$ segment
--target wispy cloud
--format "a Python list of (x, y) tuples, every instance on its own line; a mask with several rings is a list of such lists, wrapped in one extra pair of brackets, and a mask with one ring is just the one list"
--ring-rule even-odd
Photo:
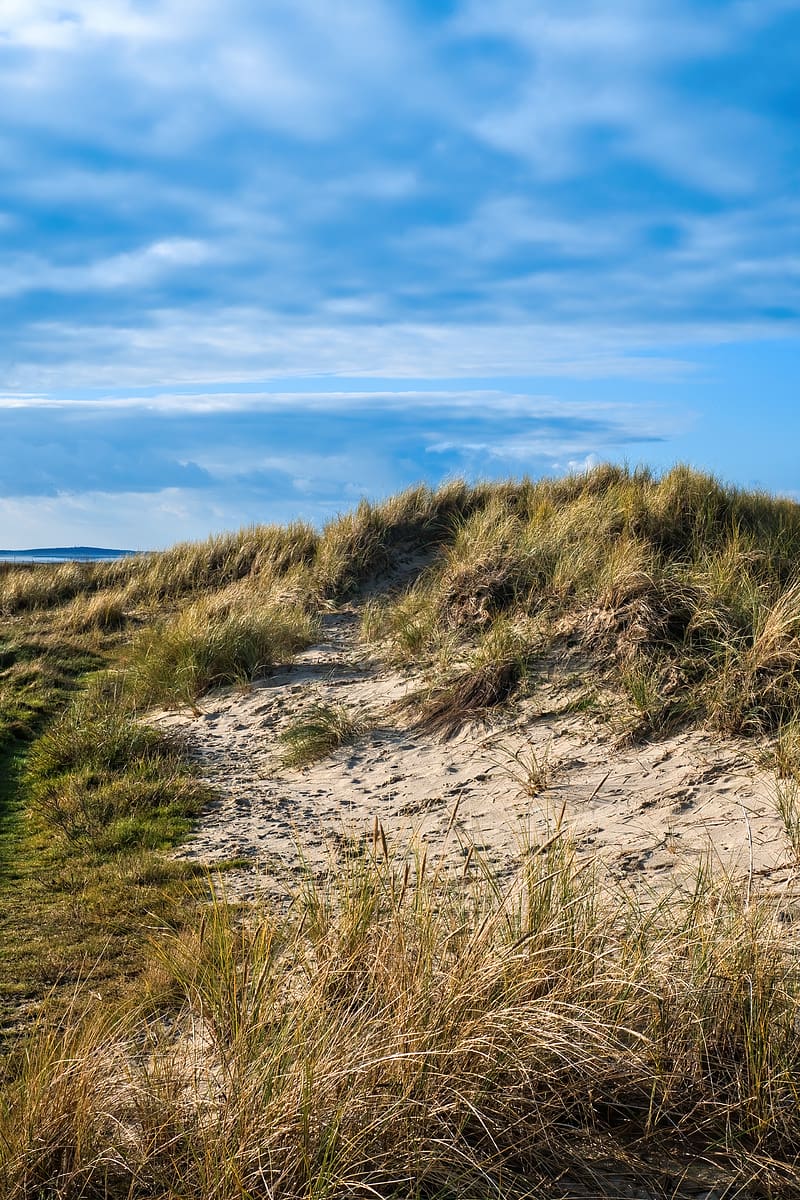
[[(547, 2), (532, 7), (521, 0), (502, 0), (490, 6), (470, 0), (456, 21), (464, 35), (504, 37), (525, 48), (529, 68), (515, 95), (477, 122), (477, 132), (491, 142), (528, 158), (545, 178), (584, 175), (587, 155), (596, 161), (598, 154), (647, 162), (686, 183), (717, 193), (748, 191), (757, 183), (759, 168), (766, 163), (771, 126), (732, 92), (712, 100), (700, 90), (680, 86), (680, 76), (693, 66), (708, 67), (747, 50), (756, 14), (735, 6), (700, 6), (682, 2), (657, 7), (638, 0), (621, 0), (613, 5), (597, 2), (569, 4)], [(586, 138), (593, 130), (602, 136)]]
[(211, 246), (198, 240), (183, 238), (174, 238), (155, 242), (134, 251), (111, 255), (97, 260), (68, 266), (54, 264), (33, 256), (10, 257), (0, 283), (0, 297), (10, 297), (32, 292), (82, 293), (148, 287), (166, 278), (175, 283), (176, 273), (186, 268), (198, 268), (213, 260), (215, 253)]
[[(678, 378), (692, 371), (691, 359), (654, 346), (653, 329), (616, 327), (587, 329), (567, 324), (429, 324), (341, 322), (338, 326), (291, 320), (261, 310), (237, 309), (210, 313), (174, 311), (153, 311), (148, 324), (110, 325), (42, 321), (31, 324), (16, 346), (17, 361), (4, 363), (6, 384), (27, 392), (63, 387), (142, 386), (170, 382), (229, 382), (293, 376), (326, 375), (372, 378), (439, 378), (535, 375), (539, 377), (644, 379)], [(710, 330), (676, 325), (672, 331), (677, 341), (700, 341)], [(714, 340), (726, 340), (724, 326), (711, 331)]]

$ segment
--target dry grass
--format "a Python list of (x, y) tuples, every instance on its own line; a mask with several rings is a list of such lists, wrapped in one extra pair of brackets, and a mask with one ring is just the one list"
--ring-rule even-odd
[(644, 910), (575, 867), (568, 841), (561, 837), (528, 860), (514, 888), (501, 887), (486, 874), (466, 893), (402, 854), (340, 862), (323, 881), (308, 881), (289, 914), (264, 913), (244, 925), (222, 906), (206, 912), (193, 930), (158, 940), (139, 1005), (74, 1007), (58, 1025), (43, 1024), (27, 1051), (11, 1059), (0, 1124), (2, 1192), (10, 1200), (33, 1198), (191, 1196), (201, 1200), (367, 1196), (614, 1197), (789, 1196), (797, 1174), (796, 958), (767, 902), (744, 904), (737, 890), (702, 876), (692, 897)]
[(233, 533), (214, 536), (203, 542), (180, 543), (170, 549), (115, 563), (107, 571), (108, 585), (124, 585), (132, 602), (149, 604), (166, 601), (172, 602), (222, 588), (244, 579), (270, 578), (284, 574), (294, 567), (313, 561), (318, 541), (316, 533), (306, 524), (298, 522), (285, 526), (252, 526)]
[(520, 794), (531, 799), (538, 797), (551, 786), (557, 773), (559, 764), (553, 758), (552, 741), (539, 748), (532, 745), (522, 745), (515, 751), (505, 748), (497, 765), (502, 774), (518, 785)]
[(317, 623), (304, 607), (280, 602), (271, 598), (237, 590), (197, 600), (173, 618), (149, 626), (134, 639), (129, 658), (129, 671), (133, 693), (140, 704), (191, 705), (204, 693), (214, 687), (236, 683), (245, 683), (268, 671), (278, 663), (290, 661), (295, 652), (309, 644), (317, 633)]
[(127, 591), (121, 588), (103, 590), (92, 594), (80, 594), (68, 605), (59, 612), (60, 623), (67, 632), (86, 633), (94, 631), (110, 632), (123, 628), (128, 618), (129, 598)]
[(434, 490), (422, 485), (411, 488), (375, 505), (363, 499), (354, 511), (333, 519), (323, 530), (313, 568), (313, 575), (319, 596), (329, 601), (342, 600), (357, 593), (368, 580), (396, 567), (395, 559), (401, 550), (419, 553), (450, 542), (459, 523), (470, 514), (484, 508), (497, 489), (492, 485), (470, 487), (461, 480), (453, 480)]
[(26, 567), (17, 566), (0, 573), (0, 613), (7, 616), (20, 612), (52, 607), (67, 601), (82, 591), (91, 590), (98, 572), (103, 569), (91, 564), (69, 562), (51, 566), (41, 565)]
[(363, 628), (392, 662), (430, 662), (438, 673), (443, 646), (453, 660), (466, 659), (498, 618), (513, 622), (534, 618), (555, 650), (593, 662), (596, 674), (612, 678), (629, 701), (624, 723), (628, 736), (659, 734), (686, 720), (699, 721), (728, 733), (758, 734), (776, 731), (800, 710), (800, 508), (792, 503), (731, 489), (686, 468), (676, 468), (660, 479), (646, 472), (604, 467), (568, 479), (494, 487), (458, 522), (440, 557), (403, 596), (374, 605)]
[(775, 806), (783, 824), (786, 839), (790, 852), (790, 856), (796, 867), (800, 865), (800, 796), (797, 781), (794, 777), (777, 781), (775, 795)]

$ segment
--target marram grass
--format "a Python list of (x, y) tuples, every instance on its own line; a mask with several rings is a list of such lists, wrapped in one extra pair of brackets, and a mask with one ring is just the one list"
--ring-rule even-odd
[(157, 938), (137, 996), (123, 1005), (103, 1005), (82, 993), (58, 1023), (43, 1019), (34, 1036), (10, 1058), (0, 1117), (0, 1185), (6, 1198), (105, 1196), (112, 1200), (188, 1196), (202, 1200), (457, 1196), (532, 1197), (789, 1197), (796, 1183), (800, 1134), (797, 967), (793, 940), (770, 902), (701, 874), (692, 895), (644, 907), (575, 864), (567, 838), (555, 836), (539, 854), (532, 846), (516, 883), (494, 879), (487, 867), (469, 887), (437, 872), (422, 850), (396, 855), (377, 837), (374, 854), (335, 863), (326, 878), (305, 881), (289, 913), (263, 910), (243, 921), (221, 904), (204, 911), (191, 930)]
[(190, 704), (211, 688), (250, 681), (257, 676), (265, 674), (277, 664), (290, 662), (294, 654), (313, 640), (317, 626), (315, 619), (301, 606), (260, 600), (257, 596), (244, 594), (222, 604), (215, 598), (199, 599), (174, 617), (155, 623), (143, 630), (133, 642), (128, 668), (133, 693), (142, 705), (168, 705)]
[[(726, 733), (772, 734), (794, 720), (800, 706), (800, 508), (794, 503), (724, 487), (713, 478), (679, 467), (659, 479), (646, 472), (604, 466), (580, 476), (497, 487), (471, 513), (455, 523), (450, 541), (403, 595), (374, 602), (365, 616), (364, 630), (393, 662), (430, 663), (438, 687), (452, 686), (452, 723), (458, 723), (461, 694), (456, 668), (491, 639), (493, 628), (534, 621), (536, 630), (528, 656), (571, 653), (584, 669), (611, 682), (630, 701), (626, 727), (631, 736), (663, 733), (686, 721), (704, 723)], [(454, 664), (453, 678), (440, 685), (442, 653)], [(435, 725), (446, 719), (438, 707), (432, 714)]]

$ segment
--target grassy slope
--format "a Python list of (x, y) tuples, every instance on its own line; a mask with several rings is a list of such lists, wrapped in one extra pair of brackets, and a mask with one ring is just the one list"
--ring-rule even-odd
[[(412, 492), (339, 518), (319, 537), (305, 527), (259, 528), (114, 566), (9, 572), (0, 583), (0, 607), (18, 645), (48, 645), (34, 686), (13, 661), (0, 700), (0, 721), (37, 744), (10, 743), (5, 789), (3, 979), (9, 1020), (60, 978), (62, 1023), (37, 1025), (23, 1057), (11, 1054), (0, 1120), (0, 1181), (8, 1197), (338, 1195), (610, 1195), (647, 1179), (653, 1195), (791, 1196), (798, 1169), (800, 1074), (795, 1032), (799, 986), (791, 921), (776, 922), (773, 902), (703, 878), (695, 896), (642, 911), (575, 870), (563, 838), (528, 862), (515, 895), (501, 898), (487, 876), (470, 898), (451, 895), (419, 865), (415, 876), (380, 849), (299, 897), (295, 911), (244, 931), (222, 910), (201, 916), (157, 848), (177, 838), (203, 794), (178, 748), (143, 745), (135, 729), (141, 703), (191, 703), (207, 686), (244, 679), (309, 640), (318, 608), (344, 599), (403, 550), (442, 549), (409, 592), (368, 605), (363, 628), (384, 654), (430, 673), (415, 703), (418, 719), (442, 731), (533, 684), (537, 660), (555, 650), (588, 664), (619, 692), (622, 732), (643, 737), (685, 721), (778, 738), (784, 771), (795, 774), (800, 687), (800, 508), (680, 469), (663, 478), (602, 468), (569, 480)], [(76, 980), (91, 965), (90, 992), (128, 991), (125, 1005), (64, 1006)], [(70, 684), (100, 658), (111, 670), (73, 698)], [(204, 1031), (177, 1054), (175, 1029)], [(152, 927), (175, 929), (146, 950)]]
[(139, 929), (158, 920), (173, 921), (185, 902), (181, 873), (145, 847), (133, 846), (127, 856), (98, 854), (85, 844), (64, 844), (34, 820), (28, 802), (30, 794), (29, 757), (48, 725), (72, 705), (86, 675), (103, 668), (118, 651), (119, 636), (96, 630), (88, 636), (78, 634), (43, 613), (5, 617), (6, 641), (0, 678), (0, 1029), (27, 1022), (45, 998), (70, 997), (78, 980), (91, 974), (95, 986), (115, 989), (142, 965)]

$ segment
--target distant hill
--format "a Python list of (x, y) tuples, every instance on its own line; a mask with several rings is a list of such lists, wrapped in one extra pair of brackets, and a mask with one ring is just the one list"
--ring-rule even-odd
[(73, 546), (71, 547), (59, 547), (37, 548), (17, 550), (0, 550), (0, 559), (10, 560), (43, 561), (53, 560), (58, 561), (89, 561), (120, 558), (132, 555), (138, 552), (130, 550), (94, 547), (86, 546)]

